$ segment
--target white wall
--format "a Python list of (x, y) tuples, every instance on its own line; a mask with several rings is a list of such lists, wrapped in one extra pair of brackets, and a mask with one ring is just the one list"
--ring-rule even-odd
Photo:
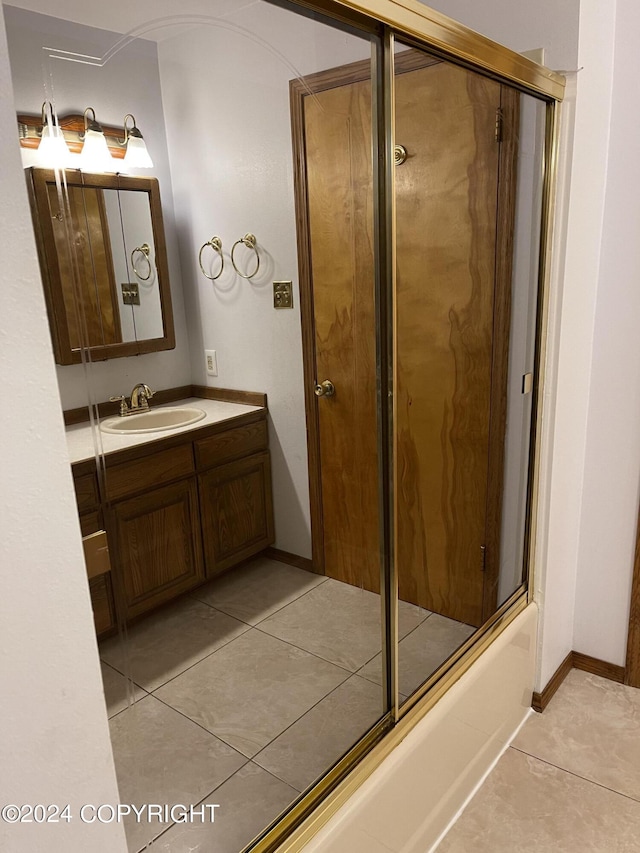
[[(80, 25), (4, 5), (15, 96), (15, 111), (38, 114), (44, 99), (51, 99), (58, 114), (82, 113), (87, 105), (95, 108), (98, 121), (106, 125), (121, 126), (125, 114), (133, 113), (148, 144), (155, 168), (149, 173), (158, 177), (161, 191), (177, 343), (175, 350), (91, 364), (90, 379), (95, 402), (102, 401), (115, 394), (128, 394), (135, 383), (143, 381), (156, 390), (190, 384), (190, 367), (183, 299), (172, 203), (172, 193), (158, 70), (157, 44), (139, 38), (119, 52), (104, 67), (57, 60), (46, 61), (43, 46), (101, 57), (120, 38), (117, 34)], [(57, 372), (62, 404), (65, 409), (87, 405), (87, 392), (83, 365), (59, 366)], [(23, 148), (24, 165), (33, 165), (33, 153)]]
[(2, 488), (0, 511), (0, 684), (2, 803), (69, 803), (76, 819), (56, 825), (0, 823), (0, 848), (13, 853), (91, 851), (95, 853), (117, 853), (126, 849), (122, 826), (83, 824), (77, 817), (82, 803), (117, 803), (118, 799), (86, 575), (43, 296), (24, 180), (22, 176), (3, 20), (0, 15), (0, 275), (0, 363), (2, 372), (3, 416), (0, 420), (0, 465)]
[[(159, 47), (160, 66), (190, 338), (194, 382), (222, 387), (268, 392), (277, 547), (307, 557), (311, 555), (306, 437), (289, 101), (289, 80), (297, 76), (370, 56), (369, 43), (264, 3), (226, 17), (228, 25), (246, 27), (246, 34), (216, 26), (201, 26), (162, 41)], [(233, 273), (229, 255), (233, 242), (252, 231), (258, 240), (261, 262), (259, 274), (248, 282)], [(216, 282), (208, 281), (199, 270), (197, 257), (201, 245), (215, 235), (222, 237), (226, 269)], [(273, 280), (294, 281), (294, 310), (274, 310), (272, 287)], [(217, 350), (218, 377), (206, 376), (203, 349)], [(254, 258), (241, 246), (235, 258), (245, 271), (253, 268)], [(208, 248), (205, 259), (217, 273), (218, 265)]]
[(523, 52), (538, 48), (545, 48), (545, 65), (551, 68), (561, 70), (575, 69), (577, 60), (578, 34), (578, 18), (581, 0), (534, 0), (534, 2), (514, 4), (512, 0), (434, 0), (430, 0), (426, 5), (461, 22), (478, 32), (518, 52)]
[[(616, 0), (611, 128), (594, 328), (580, 532), (579, 562), (574, 631), (574, 649), (619, 664), (624, 664), (637, 519), (640, 476), (640, 207), (640, 164), (636, 145), (640, 136), (640, 94), (637, 81), (637, 46), (631, 36), (640, 33), (640, 8), (635, 0)], [(600, 35), (599, 50), (604, 51), (606, 44)], [(600, 114), (594, 121), (603, 122), (607, 116)]]
[[(580, 581), (581, 514), (583, 501), (588, 407), (592, 381), (591, 370), (601, 236), (607, 175), (615, 6), (591, 0), (583, 0), (581, 7), (578, 63), (582, 69), (577, 73), (573, 152), (569, 197), (560, 201), (567, 205), (566, 239), (557, 241), (556, 251), (564, 257), (560, 326), (551, 342), (557, 344), (557, 366), (550, 365), (557, 381), (554, 420), (548, 424), (553, 439), (548, 449), (552, 460), (549, 489), (548, 528), (541, 527), (540, 535), (545, 538), (546, 555), (542, 548), (537, 589), (542, 605), (541, 644), (537, 689), (544, 687), (566, 655), (574, 646), (573, 628), (576, 594)], [(623, 627), (629, 617), (620, 613), (619, 622)], [(564, 192), (569, 189), (569, 183), (565, 181)]]

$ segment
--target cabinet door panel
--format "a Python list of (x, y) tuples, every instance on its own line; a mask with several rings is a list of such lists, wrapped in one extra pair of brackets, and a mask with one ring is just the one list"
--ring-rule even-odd
[(108, 575), (101, 575), (90, 580), (89, 584), (96, 634), (100, 636), (115, 627), (115, 611), (110, 578)]
[(196, 585), (204, 576), (199, 529), (197, 487), (194, 478), (154, 490), (142, 496), (124, 501), (114, 506), (118, 555), (118, 568), (126, 602), (126, 617), (132, 617), (151, 609)]
[(270, 460), (268, 453), (261, 453), (214, 469), (201, 475), (199, 479), (205, 558), (208, 576), (214, 575), (261, 551), (274, 541), (273, 512), (271, 485)]

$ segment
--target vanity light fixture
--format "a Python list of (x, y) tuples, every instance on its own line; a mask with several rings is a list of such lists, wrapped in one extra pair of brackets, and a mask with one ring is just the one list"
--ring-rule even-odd
[[(126, 151), (124, 159), (124, 166), (127, 168), (153, 168), (153, 163), (148, 151), (142, 135), (136, 124), (135, 117), (131, 114), (127, 114), (124, 119), (123, 123), (124, 127), (124, 140), (118, 140), (119, 144), (126, 145)], [(130, 119), (132, 123), (132, 127), (127, 127), (127, 121)]]
[[(91, 106), (84, 110), (84, 125), (83, 146), (80, 158), (80, 168), (87, 172), (103, 172), (116, 171), (113, 159), (111, 155), (101, 126), (96, 120), (95, 111)], [(89, 120), (88, 113), (92, 113), (93, 118)]]
[(45, 101), (42, 106), (42, 120), (41, 139), (37, 151), (38, 160), (43, 167), (64, 169), (70, 165), (71, 154), (65, 140), (61, 129), (56, 122), (53, 107), (49, 101)]

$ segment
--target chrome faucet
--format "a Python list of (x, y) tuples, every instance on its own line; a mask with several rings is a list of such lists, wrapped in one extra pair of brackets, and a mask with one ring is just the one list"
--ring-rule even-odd
[(117, 402), (121, 405), (119, 413), (122, 418), (132, 414), (149, 411), (149, 399), (154, 396), (154, 392), (145, 383), (138, 383), (133, 387), (130, 397), (130, 405), (127, 405), (126, 397), (122, 395), (116, 396), (110, 398), (110, 402)]

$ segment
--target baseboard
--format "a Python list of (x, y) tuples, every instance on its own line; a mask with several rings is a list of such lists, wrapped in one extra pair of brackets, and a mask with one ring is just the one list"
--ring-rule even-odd
[(571, 670), (576, 669), (603, 677), (618, 683), (624, 683), (625, 677), (625, 668), (572, 650), (560, 665), (541, 693), (534, 692), (532, 696), (532, 709), (539, 713), (543, 712), (558, 689)]
[(269, 547), (261, 553), (266, 557), (275, 560), (315, 573), (312, 560), (309, 558), (305, 558), (273, 547)]
[(580, 670), (603, 677), (618, 683), (624, 683), (625, 677), (625, 667), (611, 663), (574, 651), (573, 654), (573, 667)]
[(539, 693), (534, 692), (532, 698), (532, 708), (539, 713), (543, 712), (558, 689), (566, 677), (573, 667), (573, 652), (571, 651), (564, 659), (543, 690)]

